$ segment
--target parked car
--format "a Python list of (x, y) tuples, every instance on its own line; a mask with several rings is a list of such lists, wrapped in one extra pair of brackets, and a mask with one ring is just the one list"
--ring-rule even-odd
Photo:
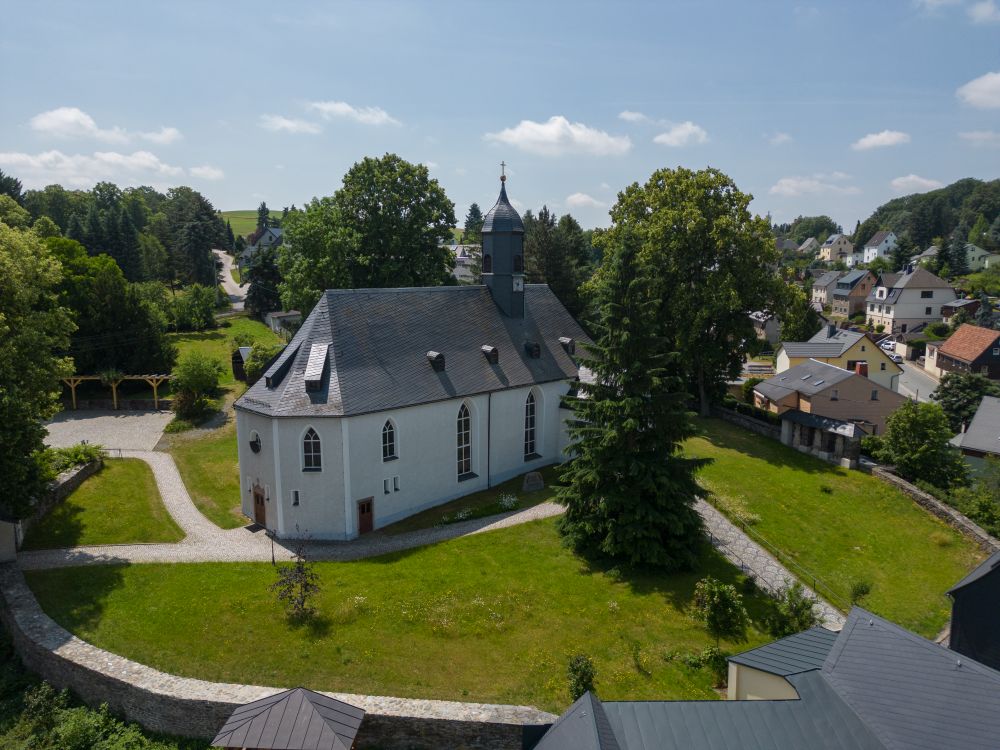
[(884, 341), (879, 344), (880, 348), (887, 352), (893, 352), (895, 349), (895, 342), (890, 340), (891, 341)]
[(891, 360), (895, 363), (899, 364), (903, 363), (904, 360), (902, 356), (898, 354), (893, 353), (889, 355)]

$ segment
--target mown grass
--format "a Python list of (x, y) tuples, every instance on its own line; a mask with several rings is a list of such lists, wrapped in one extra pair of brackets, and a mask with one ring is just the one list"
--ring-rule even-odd
[(235, 528), (249, 523), (240, 508), (241, 495), (235, 425), (231, 419), (225, 426), (195, 437), (173, 439), (168, 450), (174, 458), (189, 494), (197, 507), (208, 519), (222, 528)]
[(699, 475), (699, 481), (710, 493), (709, 500), (732, 518), (750, 522), (750, 529), (780, 550), (782, 555), (811, 572), (846, 602), (854, 582), (868, 581), (873, 591), (860, 603), (869, 609), (927, 637), (934, 637), (948, 621), (951, 606), (945, 592), (983, 558), (975, 544), (925, 511), (898, 490), (864, 473), (841, 469), (719, 420), (698, 420), (699, 436), (686, 441), (685, 450), (689, 455), (714, 459)]
[(255, 230), (257, 225), (257, 209), (250, 209), (248, 210), (243, 210), (225, 211), (221, 212), (223, 221), (228, 220), (235, 235), (247, 236)]
[(145, 542), (178, 542), (185, 536), (164, 507), (150, 467), (140, 459), (106, 459), (102, 469), (84, 482), (37, 525), (31, 528), (25, 539), (24, 549), (34, 550), (89, 545)]
[[(739, 572), (706, 544), (697, 571), (683, 574), (636, 573), (624, 575), (584, 561), (562, 545), (553, 521), (549, 519), (359, 562), (316, 564), (323, 591), (316, 599), (319, 615), (312, 625), (290, 625), (268, 587), (276, 578), (268, 563), (107, 566), (27, 572), (27, 577), (44, 610), (70, 631), (91, 643), (172, 673), (212, 680), (383, 695), (526, 704), (557, 712), (568, 704), (566, 671), (568, 660), (578, 652), (592, 656), (597, 668), (597, 688), (604, 699), (712, 699), (718, 697), (708, 670), (687, 666), (678, 654), (702, 651), (713, 642), (688, 613), (696, 581), (707, 574), (735, 583)], [(722, 643), (730, 652), (752, 647), (771, 639), (754, 629), (745, 644)], [(759, 619), (766, 603), (757, 593), (747, 599), (751, 615)]]
[(223, 368), (223, 373), (219, 384), (225, 386), (235, 383), (232, 371), (230, 342), (237, 334), (249, 334), (255, 342), (261, 342), (269, 344), (281, 344), (283, 340), (263, 323), (245, 316), (233, 316), (221, 320), (218, 328), (197, 332), (173, 333), (168, 336), (178, 348), (179, 358), (189, 351), (198, 351), (206, 354), (219, 361)]

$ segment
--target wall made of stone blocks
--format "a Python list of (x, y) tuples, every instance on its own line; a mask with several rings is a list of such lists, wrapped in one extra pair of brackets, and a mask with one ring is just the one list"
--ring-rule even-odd
[(71, 468), (61, 473), (49, 484), (47, 494), (35, 505), (30, 516), (19, 521), (18, 525), (17, 538), (19, 547), (30, 528), (36, 524), (43, 518), (58, 504), (64, 500), (88, 478), (98, 472), (103, 465), (103, 460), (97, 459), (81, 466)]

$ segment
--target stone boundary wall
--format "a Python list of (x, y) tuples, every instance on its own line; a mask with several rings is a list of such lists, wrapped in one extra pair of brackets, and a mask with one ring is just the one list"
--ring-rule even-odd
[[(58, 688), (68, 688), (92, 707), (106, 702), (113, 712), (158, 733), (212, 739), (236, 707), (278, 692), (280, 688), (210, 682), (167, 674), (96, 647), (73, 636), (44, 613), (15, 563), (0, 564), (0, 619), (10, 632), (13, 644), (25, 666)], [(367, 712), (358, 736), (357, 747), (402, 750), (413, 748), (471, 748), (477, 750), (522, 750), (522, 736), (555, 721), (555, 716), (530, 707), (329, 693), (325, 694), (363, 709)]]
[(769, 424), (748, 416), (740, 414), (732, 410), (717, 406), (711, 407), (711, 415), (717, 417), (753, 432), (780, 442), (781, 436), (781, 427)]
[(872, 475), (889, 484), (898, 488), (931, 514), (939, 518), (977, 543), (980, 548), (991, 554), (1000, 550), (1000, 541), (995, 538), (973, 521), (955, 509), (893, 473), (884, 467), (876, 466), (871, 469)]
[(34, 508), (31, 515), (18, 522), (17, 538), (19, 547), (30, 528), (36, 524), (83, 483), (83, 481), (98, 472), (103, 465), (101, 458), (80, 466), (71, 468), (59, 474), (48, 486), (48, 492), (38, 503)]

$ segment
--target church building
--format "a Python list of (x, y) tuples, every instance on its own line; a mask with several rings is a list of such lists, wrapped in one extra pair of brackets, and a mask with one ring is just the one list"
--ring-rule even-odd
[(288, 345), (259, 380), (235, 403), (243, 513), (281, 537), (345, 540), (392, 523), (421, 510), (490, 487), (531, 470), (565, 460), (568, 441), (566, 421), (573, 415), (560, 402), (580, 372), (574, 354), (585, 333), (545, 284), (524, 284), (523, 222), (508, 200), (503, 176), (499, 198), (484, 220), (482, 235), (482, 286), (327, 290)]

